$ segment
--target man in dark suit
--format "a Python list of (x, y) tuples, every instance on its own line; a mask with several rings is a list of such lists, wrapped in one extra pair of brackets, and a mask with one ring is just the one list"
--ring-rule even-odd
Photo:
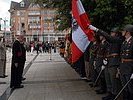
[(11, 73), (11, 80), (10, 87), (13, 88), (22, 88), (25, 86), (21, 85), (22, 81), (22, 77), (24, 65), (26, 60), (26, 51), (23, 44), (24, 38), (24, 36), (23, 35), (19, 35), (13, 44), (12, 51), (12, 58)]

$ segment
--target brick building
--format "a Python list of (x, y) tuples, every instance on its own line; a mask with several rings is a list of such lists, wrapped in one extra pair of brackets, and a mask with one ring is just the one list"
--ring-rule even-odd
[(19, 34), (25, 34), (26, 36), (26, 40), (27, 42), (34, 41), (38, 41), (36, 40), (43, 41), (52, 41), (57, 40), (64, 37), (67, 32), (68, 31), (60, 32), (60, 33), (55, 31), (56, 26), (55, 23), (56, 9), (51, 7), (47, 7), (47, 5), (45, 4), (34, 4), (29, 2), (29, 0), (22, 0), (22, 1), (18, 3), (18, 2), (11, 1), (10, 10), (9, 8), (10, 15), (11, 31), (13, 36), (11, 37), (14, 37)]

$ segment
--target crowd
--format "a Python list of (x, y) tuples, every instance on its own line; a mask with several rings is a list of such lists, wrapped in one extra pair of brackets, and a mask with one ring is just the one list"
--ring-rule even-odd
[(27, 43), (29, 42), (25, 43), (25, 47), (27, 52), (31, 52), (32, 55), (35, 50), (37, 53), (37, 54), (40, 53), (49, 53), (53, 48), (55, 54), (57, 49), (58, 44), (55, 42), (50, 42), (46, 41), (46, 42), (37, 41), (33, 41), (29, 43)]
[[(96, 87), (99, 88), (95, 90), (97, 94), (107, 94), (107, 96), (103, 97), (102, 96), (102, 100), (133, 100), (133, 36), (133, 25), (125, 25), (125, 26), (121, 31), (120, 29), (116, 27), (111, 30), (109, 34), (91, 25), (88, 27), (95, 32), (93, 41), (91, 41), (90, 45), (89, 45), (84, 53), (84, 55), (75, 63), (71, 64), (72, 68), (74, 68), (81, 77), (82, 79), (86, 79), (87, 82), (89, 82), (90, 87)], [(69, 59), (73, 56), (72, 55), (71, 53)], [(71, 39), (69, 40), (70, 44), (71, 44)], [(120, 91), (123, 87), (123, 89), (120, 93)], [(70, 60), (66, 60), (69, 62), (70, 62)]]

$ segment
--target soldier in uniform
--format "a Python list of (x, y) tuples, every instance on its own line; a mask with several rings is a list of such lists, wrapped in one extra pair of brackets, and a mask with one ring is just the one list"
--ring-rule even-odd
[(89, 52), (89, 66), (90, 70), (89, 71), (90, 75), (90, 79), (92, 83), (88, 84), (92, 87), (93, 87), (93, 83), (94, 83), (96, 79), (96, 75), (97, 75), (95, 70), (94, 63), (96, 56), (97, 50), (99, 46), (100, 40), (99, 41), (99, 36), (95, 35), (94, 37), (94, 41), (92, 41), (92, 45), (90, 45)]
[[(120, 68), (121, 78), (122, 84), (123, 86), (127, 83), (130, 78), (132, 73), (133, 73), (133, 36), (132, 38), (133, 32), (133, 25), (126, 25), (123, 30), (122, 33), (123, 36), (125, 36), (125, 40), (122, 45), (121, 48), (121, 55), (120, 53), (121, 59)], [(133, 100), (133, 80), (131, 80), (131, 81), (128, 85), (126, 89), (125, 88), (124, 93), (123, 97), (124, 95), (124, 100)]]
[(87, 80), (88, 83), (90, 80), (90, 69), (91, 71), (89, 64), (89, 56), (90, 54), (89, 49), (91, 44), (90, 42), (90, 46), (89, 44), (85, 52), (84, 53), (84, 57), (85, 69)]
[[(103, 100), (112, 100), (117, 94), (118, 93), (120, 84), (118, 84), (119, 79), (116, 79), (119, 78), (117, 74), (117, 71), (118, 68), (120, 63), (120, 51), (121, 45), (123, 41), (123, 39), (120, 35), (120, 31), (119, 33), (118, 28), (114, 28), (111, 30), (111, 34), (110, 35), (107, 33), (101, 30), (98, 30), (98, 33), (106, 38), (106, 39), (109, 43), (108, 49), (107, 52), (107, 57), (106, 55), (108, 63), (108, 64), (106, 68), (106, 72), (108, 73), (105, 73), (106, 79), (107, 88), (109, 95), (105, 97), (103, 97)], [(115, 76), (117, 75), (117, 77)]]
[[(102, 65), (104, 65), (103, 62), (104, 58), (105, 60), (106, 54), (106, 48), (108, 47), (108, 43), (104, 37), (102, 36), (100, 36), (101, 43), (100, 43), (97, 51), (95, 65), (97, 73), (98, 74), (99, 74), (102, 68)], [(99, 81), (100, 79), (100, 89), (95, 91), (98, 93), (96, 94), (101, 94), (106, 93), (106, 85), (104, 71), (103, 71), (101, 75)]]
[(5, 46), (3, 37), (0, 37), (0, 77), (3, 78), (7, 77), (7, 75), (5, 75), (6, 67), (6, 47)]
[(26, 51), (23, 44), (24, 38), (24, 36), (23, 35), (19, 35), (15, 42), (13, 43), (12, 54), (12, 58), (11, 73), (11, 78), (10, 87), (13, 88), (22, 88), (25, 86), (21, 85), (22, 81), (22, 75), (24, 66), (26, 59)]

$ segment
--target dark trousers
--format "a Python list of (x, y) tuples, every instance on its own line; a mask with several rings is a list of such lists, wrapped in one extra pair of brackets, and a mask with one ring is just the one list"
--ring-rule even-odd
[(25, 64), (25, 62), (23, 62), (21, 63), (22, 67), (21, 65), (20, 69), (21, 79), (23, 76), (23, 72)]
[(85, 66), (84, 61), (84, 57), (82, 56), (77, 62), (73, 64), (74, 68), (78, 74), (82, 77), (86, 77)]
[[(123, 95), (124, 93), (124, 98), (128, 99), (129, 100), (133, 100), (133, 80), (131, 80), (127, 87), (125, 89)], [(131, 74), (123, 74), (122, 76), (121, 74), (121, 78), (122, 86), (123, 86), (128, 82), (131, 76)]]
[[(107, 87), (106, 89), (106, 86), (105, 73), (104, 75), (105, 71), (106, 70), (103, 70), (100, 76), (98, 82), (99, 87), (100, 85), (100, 89), (106, 91)], [(96, 68), (97, 73), (97, 77), (98, 76), (101, 70), (101, 67), (100, 66)]]
[(11, 69), (11, 78), (10, 87), (20, 86), (21, 84), (22, 75), (24, 66), (25, 63), (23, 62), (18, 63), (18, 67), (16, 67), (14, 62), (12, 62)]

